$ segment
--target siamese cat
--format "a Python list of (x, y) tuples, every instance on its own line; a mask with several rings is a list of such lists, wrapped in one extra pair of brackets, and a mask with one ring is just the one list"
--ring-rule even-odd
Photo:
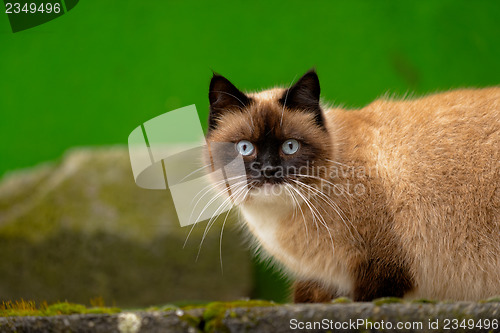
[(320, 99), (320, 85), (316, 71), (310, 70), (291, 87), (244, 94), (223, 76), (214, 73), (209, 86), (210, 115), (206, 139), (209, 147), (216, 143), (231, 143), (223, 149), (209, 148), (205, 158), (232, 159), (236, 153), (242, 156), (245, 170), (230, 187), (219, 185), (221, 191), (227, 191), (237, 205), (246, 226), (262, 250), (277, 262), (295, 279), (294, 302), (327, 302), (336, 297), (347, 296), (356, 301), (366, 301), (385, 296), (447, 300), (479, 300), (500, 294), (500, 88), (455, 90), (415, 99), (379, 99), (361, 109), (347, 110), (326, 105)]

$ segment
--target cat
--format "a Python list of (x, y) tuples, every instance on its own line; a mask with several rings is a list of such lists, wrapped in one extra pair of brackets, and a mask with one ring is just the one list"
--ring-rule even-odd
[[(295, 279), (292, 296), (295, 302), (326, 302), (343, 295), (357, 301), (367, 301), (387, 296), (444, 300), (479, 300), (500, 294), (500, 88), (466, 89), (439, 93), (415, 99), (394, 100), (389, 98), (379, 99), (360, 109), (350, 110), (328, 106), (320, 101), (320, 85), (317, 73), (311, 69), (292, 86), (251, 93), (242, 92), (223, 76), (214, 73), (209, 86), (210, 109), (206, 139), (210, 148), (204, 158), (216, 156), (222, 160), (230, 160), (240, 153), (246, 171), (228, 189), (247, 227), (261, 249), (283, 267), (285, 272)], [(216, 149), (214, 143), (230, 143), (230, 148)]]

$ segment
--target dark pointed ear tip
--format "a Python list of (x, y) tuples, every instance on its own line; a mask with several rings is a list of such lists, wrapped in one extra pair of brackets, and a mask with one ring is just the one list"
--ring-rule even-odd
[(312, 68), (304, 74), (304, 77), (309, 77), (307, 76), (316, 77), (317, 79), (318, 75), (317, 72), (315, 68)]
[(222, 79), (224, 79), (224, 77), (218, 73), (214, 71), (212, 71), (212, 75), (213, 73), (211, 80)]
[(216, 84), (220, 83), (221, 82), (228, 82), (228, 80), (223, 76), (214, 71), (212, 71), (213, 73), (213, 75), (210, 81), (210, 90), (212, 90)]
[(223, 76), (221, 75), (217, 72), (213, 70), (212, 71), (212, 77)]

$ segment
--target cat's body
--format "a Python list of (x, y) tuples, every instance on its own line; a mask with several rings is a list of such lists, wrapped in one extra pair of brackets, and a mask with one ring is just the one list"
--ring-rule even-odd
[[(211, 128), (207, 137), (209, 141), (252, 142), (252, 155), (245, 156), (245, 163), (259, 162), (263, 173), (252, 175), (247, 168), (248, 183), (252, 183), (239, 207), (248, 228), (265, 251), (279, 262), (296, 278), (295, 302), (321, 302), (339, 296), (347, 296), (357, 300), (368, 300), (384, 296), (462, 300), (477, 300), (500, 294), (500, 88), (476, 90), (459, 90), (412, 100), (378, 100), (362, 109), (353, 110), (319, 107), (319, 84), (315, 72), (308, 72), (294, 87), (244, 95), (230, 86), (211, 87)], [(272, 168), (268, 165), (292, 170), (291, 166), (304, 168), (280, 175), (264, 172)], [(280, 150), (266, 149), (291, 138), (298, 139)], [(232, 95), (237, 101), (214, 95), (217, 91)], [(295, 152), (295, 142), (301, 142)]]

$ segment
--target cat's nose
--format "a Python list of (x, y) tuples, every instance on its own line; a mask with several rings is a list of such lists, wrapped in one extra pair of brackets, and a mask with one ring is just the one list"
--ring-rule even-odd
[(280, 172), (280, 168), (275, 166), (267, 166), (263, 168), (262, 168), (261, 172), (263, 177), (267, 178), (271, 178), (280, 177), (279, 170)]

